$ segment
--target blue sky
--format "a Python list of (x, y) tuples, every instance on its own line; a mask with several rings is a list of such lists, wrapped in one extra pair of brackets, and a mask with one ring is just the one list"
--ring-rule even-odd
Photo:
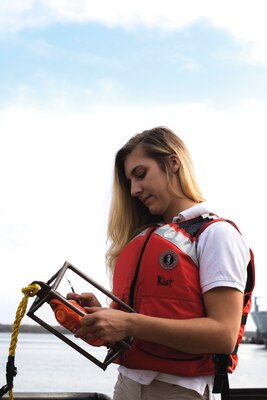
[(175, 0), (157, 1), (53, 0), (49, 1), (26, 0), (13, 2), (0, 1), (0, 159), (2, 193), (0, 205), (0, 262), (5, 274), (5, 283), (0, 295), (10, 304), (1, 313), (0, 322), (13, 322), (14, 314), (21, 296), (21, 288), (34, 280), (47, 280), (68, 260), (107, 287), (108, 283), (104, 264), (106, 219), (110, 196), (114, 153), (133, 134), (157, 125), (167, 125), (182, 137), (192, 154), (200, 184), (206, 197), (214, 206), (214, 211), (235, 221), (255, 252), (258, 278), (255, 292), (264, 309), (267, 305), (266, 287), (264, 227), (267, 223), (265, 215), (257, 216), (256, 210), (263, 207), (266, 194), (264, 176), (267, 166), (265, 147), (267, 99), (267, 30), (265, 20), (265, 4), (263, 0), (248, 1)]
[(56, 24), (38, 29), (28, 28), (14, 34), (9, 33), (2, 36), (0, 43), (1, 57), (1, 103), (3, 107), (21, 96), (26, 102), (31, 100), (43, 107), (52, 100), (56, 94), (64, 93), (72, 108), (83, 109), (97, 102), (119, 102), (152, 104), (191, 101), (204, 101), (214, 107), (224, 107), (229, 104), (235, 104), (242, 98), (250, 98), (252, 93), (257, 99), (266, 100), (266, 65), (251, 65), (250, 61), (244, 62), (241, 57), (240, 43), (232, 38), (230, 33), (221, 28), (216, 30), (202, 18), (182, 30), (178, 29), (167, 32), (155, 27), (137, 25), (128, 30), (121, 26), (109, 27), (100, 22), (82, 23)]

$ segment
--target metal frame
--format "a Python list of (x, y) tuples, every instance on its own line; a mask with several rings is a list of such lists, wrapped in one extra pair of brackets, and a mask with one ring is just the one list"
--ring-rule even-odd
[(28, 312), (26, 315), (32, 319), (59, 338), (102, 369), (105, 370), (109, 364), (115, 360), (121, 353), (131, 347), (132, 338), (127, 338), (126, 340), (122, 340), (107, 349), (107, 354), (103, 362), (99, 360), (72, 341), (63, 334), (43, 320), (34, 314), (44, 303), (48, 303), (53, 298), (59, 299), (61, 301), (68, 307), (83, 317), (85, 314), (71, 303), (57, 291), (57, 289), (67, 270), (71, 270), (107, 296), (120, 305), (121, 308), (129, 312), (135, 312), (135, 310), (114, 295), (95, 281), (68, 262), (67, 260), (61, 269), (49, 279), (47, 283), (37, 281), (31, 282), (38, 284), (41, 288), (36, 297), (36, 298)]

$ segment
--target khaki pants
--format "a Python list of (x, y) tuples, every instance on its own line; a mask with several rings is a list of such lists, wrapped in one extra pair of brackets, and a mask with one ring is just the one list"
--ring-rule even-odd
[(113, 400), (209, 400), (209, 392), (207, 387), (203, 396), (193, 390), (188, 389), (180, 386), (159, 381), (155, 380), (149, 385), (144, 385), (134, 381), (120, 374), (119, 374), (117, 382), (114, 389), (114, 393)]

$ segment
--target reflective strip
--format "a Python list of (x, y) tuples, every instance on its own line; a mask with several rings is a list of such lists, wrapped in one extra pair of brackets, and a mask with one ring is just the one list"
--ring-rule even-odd
[(142, 231), (133, 238), (132, 240), (138, 237), (140, 237), (145, 236), (149, 228), (150, 227), (146, 228), (146, 229)]
[(181, 231), (177, 231), (172, 227), (168, 225), (164, 225), (164, 226), (158, 228), (155, 232), (155, 233), (173, 244), (183, 252), (189, 256), (198, 267), (198, 261), (196, 251), (197, 246), (195, 241), (191, 241), (189, 237), (185, 236)]

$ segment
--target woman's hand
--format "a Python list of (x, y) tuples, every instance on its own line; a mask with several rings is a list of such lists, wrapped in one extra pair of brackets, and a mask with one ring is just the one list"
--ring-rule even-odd
[(80, 294), (71, 292), (67, 294), (67, 299), (70, 300), (74, 300), (80, 305), (83, 307), (101, 307), (101, 304), (93, 293), (82, 293)]
[(130, 330), (130, 314), (126, 312), (109, 308), (91, 307), (89, 308), (85, 307), (85, 308), (89, 315), (84, 316), (81, 321), (81, 328), (76, 331), (75, 337), (84, 338), (88, 339), (93, 336), (103, 340), (106, 344), (112, 344), (120, 340), (125, 339), (125, 337), (130, 336), (129, 332)]

